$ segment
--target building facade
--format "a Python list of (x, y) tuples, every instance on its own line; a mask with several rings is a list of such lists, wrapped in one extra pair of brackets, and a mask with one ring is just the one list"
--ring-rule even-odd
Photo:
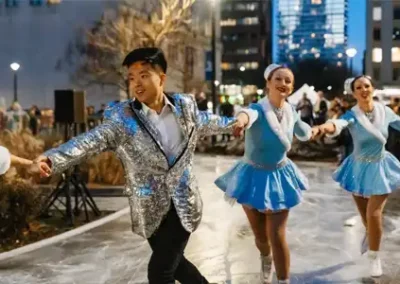
[(220, 29), (222, 49), (221, 67), (222, 71), (222, 79), (220, 90), (220, 94), (236, 95), (240, 94), (244, 96), (257, 94), (257, 90), (264, 88), (265, 83), (263, 75), (266, 66), (272, 62), (272, 39), (271, 35), (272, 27), (271, 21), (272, 17), (272, 2), (263, 0), (225, 0), (220, 2)]
[(347, 34), (348, 0), (276, 0), (277, 18), (275, 22), (277, 23), (277, 36), (276, 47), (277, 61), (281, 63), (292, 63), (307, 59), (320, 59), (328, 61), (339, 66), (346, 64), (347, 60), (346, 52), (347, 46)]
[(398, 89), (393, 91), (400, 95), (400, 0), (381, 1), (375, 0), (367, 1), (367, 38), (365, 62), (365, 69), (366, 73), (372, 76), (377, 83), (379, 87), (386, 89), (395, 88)]

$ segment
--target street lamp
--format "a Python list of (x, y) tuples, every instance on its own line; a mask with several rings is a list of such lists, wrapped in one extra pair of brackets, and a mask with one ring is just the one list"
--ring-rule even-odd
[[(217, 79), (216, 68), (216, 15), (217, 11), (219, 11), (217, 8), (218, 0), (210, 0), (211, 12), (211, 44), (212, 52), (211, 50), (212, 72), (212, 82), (211, 86), (212, 98), (212, 106), (213, 114), (217, 114), (217, 106), (218, 102), (217, 97), (217, 82), (219, 83)], [(216, 137), (217, 136), (212, 136), (212, 145), (215, 146), (216, 142), (217, 142)]]
[(241, 66), (240, 69), (240, 71), (244, 72), (246, 69), (244, 66)]
[(217, 81), (216, 66), (216, 11), (219, 9), (216, 9), (217, 4), (217, 0), (210, 0), (211, 6), (211, 14), (212, 12), (211, 19), (211, 44), (212, 52), (211, 50), (212, 71), (212, 82), (211, 86), (213, 109), (213, 113), (216, 114), (218, 101), (217, 100), (217, 87), (215, 83)]
[(18, 63), (14, 62), (15, 63), (10, 64), (10, 68), (13, 70), (14, 76), (14, 102), (16, 102), (18, 101), (17, 86), (17, 71), (19, 70), (20, 66)]
[(346, 54), (350, 59), (350, 76), (352, 76), (353, 72), (353, 59), (356, 54), (357, 54), (357, 50), (354, 48), (349, 48), (346, 50)]

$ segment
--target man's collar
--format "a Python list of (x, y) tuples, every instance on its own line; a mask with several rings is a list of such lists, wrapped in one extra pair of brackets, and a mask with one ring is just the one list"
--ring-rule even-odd
[[(171, 106), (169, 107), (173, 110), (175, 110), (175, 107), (173, 98), (167, 95), (164, 95), (164, 106)], [(150, 109), (146, 104), (142, 103), (138, 102), (140, 101), (135, 100), (134, 103), (138, 105), (137, 106), (138, 108), (143, 110), (144, 114), (147, 116)], [(140, 103), (140, 107), (139, 105)]]

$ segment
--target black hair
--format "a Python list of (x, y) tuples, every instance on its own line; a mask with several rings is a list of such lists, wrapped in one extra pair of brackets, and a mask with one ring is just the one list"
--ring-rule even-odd
[(125, 58), (122, 64), (124, 66), (128, 67), (137, 62), (142, 61), (143, 61), (150, 64), (154, 67), (155, 66), (159, 66), (165, 74), (167, 71), (167, 62), (165, 57), (164, 54), (161, 49), (157, 48), (139, 48), (130, 52)]

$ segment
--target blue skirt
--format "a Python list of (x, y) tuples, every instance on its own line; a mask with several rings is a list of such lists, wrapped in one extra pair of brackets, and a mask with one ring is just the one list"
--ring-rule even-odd
[(217, 179), (215, 183), (225, 194), (228, 199), (234, 200), (241, 204), (254, 208), (260, 211), (265, 211), (267, 210), (276, 211), (288, 209), (295, 206), (301, 202), (302, 198), (302, 191), (308, 189), (308, 180), (291, 160), (287, 159), (285, 164), (278, 168), (268, 170), (246, 162), (242, 160), (236, 163), (234, 167), (228, 172)]
[(375, 195), (380, 195), (389, 194), (393, 191), (400, 188), (400, 162), (390, 152), (385, 152), (383, 157), (375, 161), (367, 161), (356, 158), (353, 154), (346, 158), (341, 165), (333, 174), (333, 179), (340, 184), (341, 187), (347, 191), (359, 196), (368, 197)]

